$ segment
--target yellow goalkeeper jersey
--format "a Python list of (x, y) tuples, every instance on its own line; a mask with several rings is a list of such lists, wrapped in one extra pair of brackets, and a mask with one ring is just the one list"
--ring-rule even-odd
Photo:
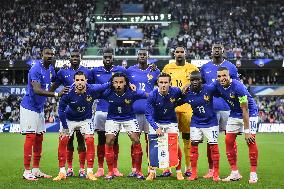
[[(175, 61), (172, 61), (164, 67), (162, 72), (167, 73), (171, 75), (171, 81), (172, 86), (178, 87), (181, 89), (185, 86), (190, 83), (189, 76), (193, 71), (198, 71), (199, 69), (195, 66), (187, 62), (182, 66), (178, 66)], [(188, 109), (188, 105), (186, 104), (183, 105), (176, 108), (176, 112), (185, 112), (189, 111)], [(190, 111), (192, 111), (191, 109)]]

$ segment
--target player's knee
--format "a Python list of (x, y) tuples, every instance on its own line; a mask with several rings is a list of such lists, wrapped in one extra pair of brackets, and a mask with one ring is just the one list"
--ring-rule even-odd
[(43, 134), (36, 134), (37, 142), (42, 142), (43, 140)]
[(190, 140), (190, 133), (182, 133), (182, 139), (189, 140)]
[(26, 140), (28, 140), (32, 142), (33, 143), (34, 143), (36, 136), (36, 134), (26, 134)]
[(138, 136), (133, 137), (131, 139), (133, 144), (140, 144), (140, 141)]
[(99, 131), (97, 132), (98, 136), (98, 145), (105, 145), (106, 141), (105, 131)]
[(191, 146), (199, 146), (197, 145), (201, 142), (199, 141), (191, 141)]
[(115, 136), (116, 135), (106, 135), (106, 143), (105, 141), (106, 145), (110, 146), (114, 144)]
[(94, 139), (93, 135), (85, 135), (84, 139), (85, 137), (85, 141), (87, 146), (93, 144), (94, 143)]

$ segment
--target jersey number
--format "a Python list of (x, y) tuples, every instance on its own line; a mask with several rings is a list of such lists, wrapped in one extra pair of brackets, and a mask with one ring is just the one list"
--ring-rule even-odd
[(213, 139), (217, 139), (218, 137), (218, 131), (212, 131), (212, 133)]
[(252, 130), (256, 130), (257, 128), (257, 123), (254, 121), (250, 121), (250, 126)]
[(122, 113), (122, 108), (121, 107), (117, 107), (118, 113)]
[(204, 113), (205, 115), (205, 110), (203, 106), (199, 106), (197, 107), (200, 113)]
[(139, 90), (141, 90), (145, 91), (145, 83), (139, 83)]
[(85, 112), (85, 107), (77, 107), (77, 111), (80, 112)]
[(176, 86), (178, 87), (182, 87), (182, 81), (180, 80), (176, 80)]

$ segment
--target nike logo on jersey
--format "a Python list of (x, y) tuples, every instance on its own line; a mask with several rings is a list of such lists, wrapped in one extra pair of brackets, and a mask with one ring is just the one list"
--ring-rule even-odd
[(209, 71), (205, 73), (207, 73), (207, 74), (211, 72), (212, 71)]

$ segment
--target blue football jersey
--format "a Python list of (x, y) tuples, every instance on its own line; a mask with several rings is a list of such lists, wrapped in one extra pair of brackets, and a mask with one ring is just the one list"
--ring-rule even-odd
[(67, 119), (71, 121), (81, 121), (92, 118), (92, 107), (94, 100), (100, 97), (101, 93), (105, 90), (110, 87), (110, 83), (108, 83), (101, 85), (91, 84), (87, 84), (86, 88), (86, 92), (83, 94), (77, 94), (75, 91), (75, 87), (72, 87), (69, 92), (69, 93), (62, 96), (59, 103), (58, 114), (64, 128), (68, 128), (66, 120)]
[(39, 113), (43, 111), (45, 102), (47, 97), (45, 96), (36, 95), (31, 84), (33, 81), (38, 82), (41, 84), (41, 89), (48, 91), (50, 89), (50, 85), (55, 79), (55, 72), (54, 67), (50, 65), (49, 69), (46, 69), (41, 62), (37, 62), (37, 63), (33, 65), (29, 71), (28, 76), (28, 84), (26, 90), (26, 94), (23, 98), (21, 104), (22, 107), (29, 110), (34, 111)]
[(102, 98), (103, 99), (107, 101), (109, 105), (107, 119), (112, 120), (118, 120), (122, 121), (134, 119), (135, 117), (132, 106), (135, 101), (142, 98), (146, 99), (147, 97), (145, 92), (140, 90), (134, 91), (130, 90), (132, 89), (127, 88), (124, 94), (120, 96), (111, 89), (108, 90), (103, 93)]
[(80, 67), (76, 70), (75, 70), (70, 67), (66, 69), (62, 68), (58, 71), (57, 76), (55, 82), (56, 84), (66, 86), (71, 86), (74, 82), (74, 76), (77, 71), (81, 71), (85, 74), (86, 74), (88, 81), (88, 83), (92, 83), (92, 78), (91, 71), (87, 68), (83, 66), (78, 66)]
[[(202, 77), (205, 81), (205, 83), (209, 85), (217, 79), (217, 71), (219, 67), (224, 67), (228, 68), (230, 74), (230, 78), (239, 80), (238, 73), (236, 66), (230, 62), (226, 60), (223, 61), (220, 65), (214, 64), (214, 62), (212, 60), (207, 63), (203, 65), (200, 69), (200, 70)], [(224, 100), (225, 99), (214, 97), (213, 100), (213, 106), (215, 111), (226, 111), (230, 110), (230, 108)]]
[(185, 95), (184, 95), (181, 101), (181, 102), (185, 103), (189, 103), (192, 107), (193, 113), (191, 120), (191, 127), (203, 128), (207, 128), (213, 126), (218, 126), (218, 120), (217, 122), (216, 112), (214, 111), (213, 104), (213, 95), (215, 95), (216, 88), (214, 86), (210, 86), (205, 84), (204, 86), (203, 84), (202, 90), (198, 93), (192, 92), (194, 91), (190, 91)]
[[(151, 68), (149, 67), (145, 70), (140, 69), (138, 64), (133, 66), (129, 67), (126, 72), (129, 79), (131, 83), (135, 85), (137, 88), (137, 89), (145, 91), (146, 93), (150, 93), (154, 88), (155, 84), (156, 84), (158, 75), (160, 74), (160, 70), (158, 69), (154, 70), (156, 71), (151, 71)], [(146, 103), (146, 99), (142, 99), (134, 102), (133, 107), (134, 113), (137, 114), (145, 114)]]
[[(102, 84), (108, 82), (111, 78), (114, 73), (120, 72), (125, 73), (126, 71), (126, 69), (124, 67), (120, 66), (114, 66), (108, 71), (103, 67), (105, 66), (99, 66), (101, 67), (96, 67), (91, 70), (92, 77), (93, 79), (93, 83), (98, 84)], [(104, 99), (99, 99), (97, 106), (96, 111), (100, 111), (107, 112), (108, 110), (108, 105), (107, 101), (103, 100)]]
[(249, 116), (253, 117), (258, 115), (258, 109), (254, 100), (248, 91), (244, 84), (237, 80), (233, 79), (232, 78), (230, 86), (227, 88), (225, 88), (221, 85), (220, 85), (218, 81), (216, 81), (211, 85), (215, 86), (219, 94), (227, 103), (230, 107), (230, 117), (237, 118), (242, 118), (242, 110), (240, 106), (239, 98), (245, 96), (247, 96), (248, 102)]
[(182, 94), (180, 89), (176, 87), (170, 87), (167, 95), (163, 95), (159, 93), (158, 89), (154, 89), (149, 95), (146, 105), (146, 111), (145, 115), (148, 121), (155, 131), (158, 127), (156, 123), (162, 123), (166, 124), (171, 123), (177, 123), (177, 119), (176, 115), (175, 108), (177, 105), (178, 100), (181, 96), (181, 94)]

